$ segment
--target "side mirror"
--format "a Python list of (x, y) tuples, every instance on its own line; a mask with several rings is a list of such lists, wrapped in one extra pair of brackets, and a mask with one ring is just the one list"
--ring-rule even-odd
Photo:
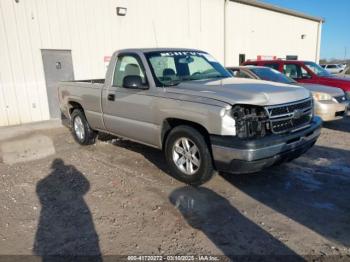
[(123, 86), (124, 88), (139, 89), (144, 89), (143, 83), (142, 82), (142, 78), (138, 75), (128, 75), (130, 76), (125, 76), (123, 79)]

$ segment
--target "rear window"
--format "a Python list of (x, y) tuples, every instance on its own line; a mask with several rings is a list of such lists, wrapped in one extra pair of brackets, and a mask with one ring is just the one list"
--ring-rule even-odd
[(232, 73), (233, 77), (242, 78), (247, 78), (249, 79), (253, 77), (251, 77), (246, 73), (239, 69), (232, 69), (230, 70)]

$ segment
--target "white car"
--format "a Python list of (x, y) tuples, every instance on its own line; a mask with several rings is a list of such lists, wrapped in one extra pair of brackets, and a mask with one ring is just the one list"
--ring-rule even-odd
[(340, 67), (343, 68), (344, 71), (348, 66), (347, 63), (343, 63), (345, 64), (340, 64)]
[(344, 68), (341, 66), (337, 64), (322, 64), (324, 65), (320, 65), (325, 69), (330, 73), (333, 74), (338, 74), (343, 72)]

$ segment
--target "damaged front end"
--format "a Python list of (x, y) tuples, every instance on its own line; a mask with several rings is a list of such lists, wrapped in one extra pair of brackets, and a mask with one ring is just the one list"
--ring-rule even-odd
[(264, 107), (255, 106), (247, 105), (235, 105), (232, 109), (232, 116), (235, 121), (236, 133), (237, 136), (242, 139), (261, 138), (265, 136), (270, 133), (270, 124), (268, 115)]

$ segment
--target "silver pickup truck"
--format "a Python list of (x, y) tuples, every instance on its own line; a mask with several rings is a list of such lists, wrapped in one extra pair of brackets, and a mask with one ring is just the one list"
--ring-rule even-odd
[(94, 143), (98, 132), (106, 133), (121, 137), (163, 150), (170, 172), (181, 181), (194, 185), (199, 185), (209, 180), (216, 170), (231, 173), (251, 173), (284, 161), (289, 161), (299, 156), (312, 147), (320, 134), (321, 120), (313, 115), (313, 101), (309, 91), (302, 87), (290, 87), (284, 84), (248, 79), (232, 78), (229, 72), (209, 54), (203, 51), (188, 49), (157, 49), (130, 49), (117, 51), (113, 54), (105, 79), (65, 82), (59, 83), (59, 98), (61, 111), (70, 121), (73, 136), (78, 143), (85, 145)]

